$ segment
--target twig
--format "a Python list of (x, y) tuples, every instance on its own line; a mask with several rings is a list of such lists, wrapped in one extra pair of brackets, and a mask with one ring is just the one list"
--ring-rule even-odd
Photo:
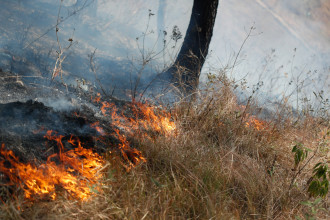
[[(25, 49), (33, 44), (46, 35), (55, 28), (59, 25), (78, 13), (91, 5), (95, 0), (91, 0), (91, 2), (87, 4), (88, 0), (85, 0), (84, 4), (78, 9), (69, 14), (68, 16), (60, 20), (57, 24), (52, 26), (49, 28), (41, 35), (32, 41), (26, 46), (22, 49)], [(61, 4), (62, 4), (62, 0), (61, 0)]]
[(61, 21), (60, 18), (60, 14), (62, 6), (63, 0), (61, 0), (61, 3), (58, 12), (56, 27), (56, 37), (59, 51), (55, 51), (57, 52), (57, 57), (53, 71), (51, 79), (51, 83), (54, 80), (57, 75), (60, 75), (63, 85), (67, 88), (67, 86), (63, 79), (62, 64), (65, 59), (66, 59), (67, 55), (63, 55), (73, 44), (74, 46), (73, 39), (74, 31), (71, 38), (69, 38), (69, 45), (65, 48), (63, 49), (61, 45), (58, 33), (59, 31), (59, 27), (58, 27)]
[(90, 67), (92, 71), (94, 74), (95, 78), (99, 85), (102, 91), (105, 96), (108, 96), (103, 87), (101, 82), (98, 77), (97, 77), (95, 64), (93, 59), (95, 55), (96, 51), (96, 49), (95, 49), (90, 56)]
[(44, 78), (46, 77), (40, 76), (0, 76), (0, 78)]
[(254, 28), (256, 27), (252, 26), (249, 31), (246, 37), (241, 45), (241, 46), (235, 58), (232, 68), (231, 75), (232, 75), (234, 68), (236, 64), (238, 58), (247, 40), (251, 35), (252, 31), (256, 29)]

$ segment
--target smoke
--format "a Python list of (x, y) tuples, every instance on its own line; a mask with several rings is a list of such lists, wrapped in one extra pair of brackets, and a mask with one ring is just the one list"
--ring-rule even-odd
[(71, 101), (65, 98), (59, 98), (54, 100), (52, 99), (41, 99), (39, 100), (47, 106), (52, 107), (54, 110), (59, 111), (71, 111), (77, 108)]
[[(212, 41), (210, 46), (211, 52), (203, 71), (207, 73), (222, 68), (227, 65), (232, 66), (237, 55), (237, 61), (233, 71), (230, 70), (228, 76), (242, 82), (246, 79), (246, 86), (251, 93), (259, 81), (264, 85), (260, 89), (260, 93), (264, 96), (281, 99), (285, 95), (293, 94), (298, 90), (309, 98), (313, 98), (312, 91), (330, 91), (329, 69), (330, 65), (330, 34), (324, 31), (329, 24), (329, 20), (312, 17), (322, 8), (321, 1), (265, 1), (255, 0), (235, 1), (222, 1), (219, 8)], [(255, 28), (243, 46), (241, 51), (240, 49), (251, 26)], [(329, 12), (322, 15), (329, 16)]]
[[(115, 0), (87, 0), (87, 7), (81, 10), (86, 0), (65, 0), (61, 9), (58, 35), (62, 48), (68, 47), (71, 37), (76, 44), (64, 53), (65, 59), (62, 66), (64, 81), (73, 85), (83, 82), (96, 89), (101, 89), (95, 74), (108, 94), (124, 97), (136, 84), (140, 93), (150, 83), (163, 68), (174, 60), (184, 37), (177, 42), (170, 42), (171, 29), (176, 25), (184, 35), (189, 22), (192, 4), (192, 0), (129, 0), (125, 1)], [(249, 28), (253, 25), (256, 29), (247, 41), (239, 55), (237, 64), (229, 76), (239, 80), (246, 76), (247, 87), (251, 88), (260, 81), (264, 81), (263, 92), (272, 97), (279, 97), (285, 90), (289, 95), (304, 80), (302, 87), (307, 91), (322, 90), (329, 91), (330, 42), (327, 27), (329, 20), (320, 1), (288, 1), (280, 0), (275, 4), (258, 0), (250, 0), (244, 1), (234, 0), (232, 1), (220, 1), (219, 8), (207, 63), (203, 69), (203, 73), (214, 72), (234, 61)], [(47, 0), (23, 1), (1, 0), (0, 16), (2, 21), (0, 27), (2, 34), (0, 40), (0, 69), (24, 75), (36, 74), (50, 78), (59, 51), (54, 27), (56, 23), (60, 2)], [(92, 62), (96, 66), (93, 72), (91, 68), (91, 54), (96, 49)], [(151, 54), (152, 59), (145, 65), (142, 59)], [(64, 106), (60, 100), (56, 106)], [(163, 51), (164, 39), (167, 44)], [(322, 12), (324, 16), (316, 16)], [(201, 81), (205, 80), (204, 74)]]

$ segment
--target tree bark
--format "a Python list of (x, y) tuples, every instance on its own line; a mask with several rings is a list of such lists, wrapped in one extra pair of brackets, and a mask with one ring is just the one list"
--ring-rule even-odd
[(190, 21), (182, 46), (174, 64), (170, 67), (168, 71), (171, 75), (173, 84), (181, 91), (183, 95), (188, 95), (194, 92), (198, 86), (200, 73), (206, 57), (208, 53), (209, 45), (211, 40), (218, 7), (219, 0), (194, 0)]

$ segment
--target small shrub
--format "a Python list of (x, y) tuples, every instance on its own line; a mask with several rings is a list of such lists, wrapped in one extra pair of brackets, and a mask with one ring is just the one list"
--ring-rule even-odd
[(330, 178), (330, 172), (327, 164), (326, 163), (322, 163), (320, 162), (315, 165), (313, 173), (314, 173), (312, 180), (308, 188), (308, 192), (309, 192), (311, 196), (315, 197), (319, 196), (324, 197), (328, 194), (329, 181), (327, 177), (328, 175)]

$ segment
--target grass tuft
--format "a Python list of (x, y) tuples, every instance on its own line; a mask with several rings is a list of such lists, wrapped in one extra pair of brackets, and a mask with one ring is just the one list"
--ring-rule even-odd
[[(65, 193), (55, 201), (42, 201), (30, 204), (23, 201), (21, 197), (8, 200), (0, 206), (0, 219), (169, 219), (291, 219), (297, 217), (303, 218), (307, 214), (324, 219), (329, 218), (329, 201), (327, 196), (320, 202), (318, 212), (313, 212), (301, 202), (313, 200), (307, 191), (314, 164), (321, 161), (329, 161), (329, 119), (305, 114), (298, 118), (286, 111), (287, 106), (283, 106), (280, 112), (269, 116), (267, 120), (258, 120), (262, 123), (258, 129), (251, 118), (258, 119), (258, 106), (251, 101), (247, 106), (239, 105), (230, 85), (222, 86), (218, 89), (205, 91), (194, 101), (181, 103), (170, 109), (178, 129), (173, 134), (164, 136), (160, 135), (152, 139), (138, 139), (134, 142), (147, 158), (147, 162), (141, 164), (127, 173), (120, 164), (120, 158), (109, 155), (107, 159), (109, 165), (104, 171), (105, 177), (102, 183), (102, 190), (85, 203), (68, 199)], [(299, 142), (312, 151), (301, 164), (295, 165), (293, 146)], [(2, 187), (1, 194), (6, 193), (6, 187)]]

